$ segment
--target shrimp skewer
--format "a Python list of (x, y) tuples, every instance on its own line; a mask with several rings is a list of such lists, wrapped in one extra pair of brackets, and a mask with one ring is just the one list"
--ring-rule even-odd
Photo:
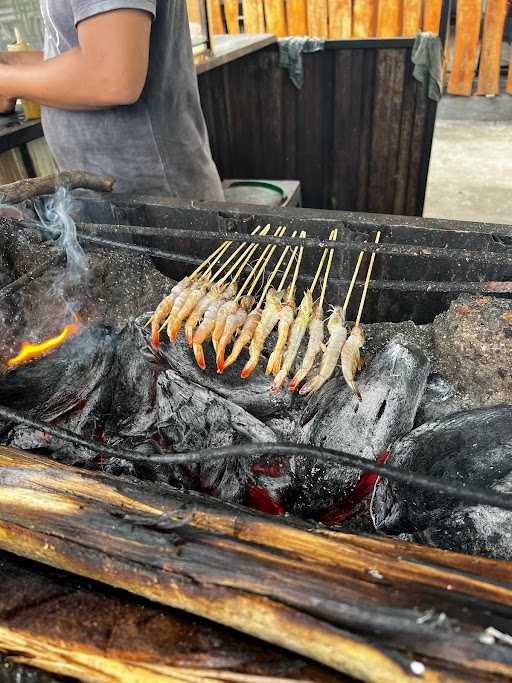
[(196, 329), (193, 336), (193, 341), (192, 345), (194, 354), (196, 361), (200, 368), (204, 370), (206, 366), (204, 357), (203, 344), (210, 336), (215, 326), (216, 317), (219, 309), (227, 298), (225, 297), (232, 297), (236, 292), (236, 283), (231, 283), (227, 290), (217, 295), (206, 310), (202, 321)]
[(321, 350), (324, 340), (324, 332), (323, 309), (318, 303), (313, 308), (308, 328), (309, 337), (306, 351), (301, 366), (289, 384), (290, 391), (295, 392), (299, 385), (306, 377), (313, 367), (318, 354)]
[(204, 282), (205, 283), (198, 283), (195, 287), (193, 286), (188, 296), (182, 305), (178, 308), (177, 301), (167, 323), (167, 333), (171, 342), (175, 342), (182, 324), (188, 317), (195, 308), (199, 301), (204, 297), (207, 292), (208, 287), (208, 283)]
[(216, 356), (217, 370), (219, 374), (223, 374), (225, 362), (224, 361), (225, 349), (232, 339), (236, 331), (242, 327), (248, 316), (248, 312), (254, 303), (254, 298), (251, 296), (243, 296), (236, 311), (228, 316), (225, 322), (223, 333), (217, 345), (217, 352)]
[(151, 328), (152, 344), (155, 349), (159, 346), (160, 327), (162, 323), (169, 315), (173, 307), (176, 300), (181, 294), (186, 289), (190, 286), (191, 282), (190, 277), (185, 277), (172, 288), (170, 294), (162, 300), (155, 310), (151, 318)]
[(282, 387), (292, 367), (294, 361), (306, 332), (312, 313), (313, 307), (313, 303), (311, 290), (307, 290), (304, 295), (295, 320), (293, 323), (290, 333), (287, 346), (282, 365), (275, 377), (271, 387), (272, 393), (277, 393)]
[[(280, 369), (282, 358), (295, 317), (296, 308), (294, 298), (296, 283), (303, 255), (304, 247), (299, 248), (295, 248), (290, 261), (292, 261), (298, 249), (299, 253), (296, 263), (293, 277), (288, 290), (287, 299), (285, 304), (281, 310), (278, 326), (278, 338), (274, 349), (271, 354), (267, 364), (266, 375), (272, 374), (277, 375)], [(284, 285), (288, 274), (289, 267), (285, 272), (281, 281), (280, 288)], [(303, 230), (299, 236), (302, 238), (306, 237), (306, 233)]]
[(305, 384), (300, 391), (301, 395), (309, 396), (316, 391), (332, 376), (347, 338), (347, 330), (345, 324), (345, 317), (341, 306), (336, 306), (333, 310), (328, 323), (328, 330), (330, 335), (329, 340), (322, 359), (319, 372)]
[(224, 292), (224, 285), (220, 285), (214, 284), (208, 293), (207, 292), (197, 304), (192, 312), (187, 319), (184, 330), (188, 345), (192, 347), (194, 332), (195, 329), (212, 303)]
[[(365, 336), (362, 328), (360, 324), (376, 254), (373, 252), (371, 256), (359, 307), (354, 327), (350, 336), (341, 352), (341, 364), (343, 376), (346, 382), (358, 400), (362, 402), (362, 397), (355, 381), (356, 374), (362, 367), (361, 349), (364, 345), (365, 341)], [(375, 240), (375, 244), (379, 243), (382, 231), (378, 231)], [(360, 265), (361, 257), (361, 253), (353, 280), (355, 283), (355, 278)]]
[(279, 293), (275, 289), (270, 289), (267, 294), (265, 307), (262, 312), (261, 319), (256, 329), (249, 348), (250, 355), (248, 360), (241, 373), (242, 379), (247, 379), (256, 367), (260, 358), (264, 343), (267, 338), (271, 333), (278, 321), (282, 305), (283, 291)]
[[(304, 357), (300, 367), (289, 384), (289, 388), (291, 392), (295, 392), (300, 384), (306, 377), (314, 366), (317, 356), (323, 347), (324, 337), (323, 304), (325, 296), (327, 282), (332, 262), (334, 249), (325, 249), (318, 267), (310, 289), (311, 298), (313, 294), (321, 274), (326, 257), (329, 253), (329, 258), (320, 297), (317, 303), (313, 308), (310, 318), (308, 328), (309, 337), (308, 343)], [(331, 231), (329, 239), (334, 240), (337, 236), (337, 229)]]
[[(264, 288), (263, 292), (256, 307), (248, 316), (228, 358), (224, 361), (224, 369), (233, 364), (238, 358), (245, 347), (249, 345), (262, 318), (262, 306), (267, 292), (290, 247), (286, 247), (281, 256)], [(264, 274), (266, 267), (277, 246), (273, 245), (264, 260), (259, 270), (254, 279), (250, 292), (251, 293), (262, 275)], [(291, 236), (295, 237), (296, 231)]]

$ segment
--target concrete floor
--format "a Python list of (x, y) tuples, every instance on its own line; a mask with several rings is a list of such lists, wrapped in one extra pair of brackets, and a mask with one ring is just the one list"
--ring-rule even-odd
[(425, 216), (512, 224), (512, 96), (503, 95), (495, 98), (476, 97), (468, 98), (445, 96), (439, 106), (433, 145), (424, 212)]

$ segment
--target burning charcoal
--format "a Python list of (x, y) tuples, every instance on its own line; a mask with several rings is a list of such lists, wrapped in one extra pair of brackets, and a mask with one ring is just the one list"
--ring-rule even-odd
[[(166, 446), (180, 452), (204, 448), (213, 448), (251, 441), (268, 442), (276, 442), (276, 437), (273, 431), (243, 409), (231, 402), (224, 399), (213, 392), (190, 381), (172, 370), (168, 370), (158, 376), (157, 389), (158, 432)], [(242, 502), (251, 476), (251, 461), (244, 458), (238, 459), (220, 460), (185, 467), (185, 471), (192, 472), (197, 485), (191, 487), (232, 502)]]
[(455, 384), (459, 391), (468, 395), (471, 400), (479, 405), (495, 405), (512, 399), (512, 301), (488, 297), (472, 297), (465, 294), (452, 303), (447, 313), (438, 316), (434, 322), (434, 343), (438, 366), (449, 381)]
[[(257, 368), (246, 381), (240, 378), (240, 370), (246, 360), (240, 361), (227, 369), (223, 374), (217, 374), (216, 369), (215, 354), (209, 342), (204, 345), (206, 364), (206, 370), (202, 370), (197, 366), (192, 352), (188, 347), (184, 337), (181, 333), (174, 345), (162, 340), (157, 353), (170, 367), (181, 375), (227, 399), (256, 416), (262, 418), (281, 413), (291, 405), (291, 398), (288, 391), (283, 391), (274, 397), (270, 391), (270, 382), (261, 368)], [(150, 337), (148, 329), (142, 329), (150, 314), (137, 318), (137, 324), (143, 332), (146, 340), (146, 346), (150, 349)]]
[[(512, 494), (512, 403), (491, 408), (482, 408), (459, 412), (436, 422), (424, 424), (393, 446), (389, 463), (410, 472), (428, 475), (458, 484)], [(512, 560), (512, 513), (488, 506), (470, 505), (444, 493), (439, 494), (380, 478), (377, 484), (372, 501), (372, 515), (376, 529), (409, 540), (459, 552), (482, 555), (508, 560)]]
[(415, 426), (418, 426), (428, 421), (437, 420), (464, 409), (476, 407), (458, 392), (454, 386), (449, 382), (439, 373), (432, 373), (429, 377), (424, 395), (416, 415)]
[[(412, 429), (416, 412), (424, 391), (428, 374), (429, 364), (423, 352), (411, 344), (400, 343), (395, 339), (387, 344), (358, 378), (358, 383), (363, 399), (360, 403), (341, 379), (335, 378), (328, 382), (309, 403), (304, 411), (300, 441), (318, 446), (349, 452), (368, 459), (375, 459), (387, 449), (393, 441), (407, 433)], [(312, 462), (310, 458), (298, 458), (296, 464), (296, 477), (302, 484), (293, 510), (297, 513), (315, 516), (321, 515), (338, 505), (343, 497), (349, 494), (359, 480), (361, 472), (354, 468), (334, 463)]]

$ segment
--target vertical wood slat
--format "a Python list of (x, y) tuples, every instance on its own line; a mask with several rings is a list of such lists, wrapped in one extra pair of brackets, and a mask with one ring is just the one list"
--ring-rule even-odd
[(421, 29), (422, 15), (422, 0), (403, 0), (403, 22), (402, 35), (406, 37), (415, 36), (417, 32)]
[(500, 90), (500, 76), (501, 54), (504, 27), (507, 11), (507, 0), (488, 0), (485, 17), (480, 61), (478, 85), (476, 95), (498, 95)]
[(377, 0), (353, 0), (352, 34), (352, 38), (362, 38), (373, 37), (375, 34), (377, 11)]
[(243, 0), (243, 20), (245, 33), (265, 33), (265, 28), (262, 3), (261, 0)]
[(454, 54), (451, 74), (448, 87), (449, 94), (471, 96), (476, 60), (478, 52), (482, 4), (481, 0), (467, 0), (457, 5), (456, 33)]
[(308, 34), (307, 17), (307, 4), (306, 0), (286, 0), (287, 23), (289, 35), (296, 36), (303, 36)]
[(287, 25), (286, 20), (284, 0), (259, 0), (263, 2), (265, 17), (266, 29), (268, 33), (272, 33), (279, 37), (283, 37), (287, 35)]
[(423, 30), (427, 32), (431, 32), (435, 34), (439, 34), (443, 0), (424, 0)]
[(225, 32), (224, 26), (223, 24), (220, 0), (208, 0), (209, 13), (210, 13), (212, 29), (214, 34), (224, 34)]
[(352, 0), (328, 0), (329, 26), (329, 38), (334, 39), (347, 39), (352, 37)]
[(307, 0), (307, 11), (308, 31), (308, 35), (312, 37), (323, 38), (328, 38), (328, 9), (327, 0)]
[(402, 27), (401, 17), (402, 13), (402, 0), (379, 0), (378, 4), (377, 19), (377, 36), (382, 37), (395, 37), (401, 35)]
[(239, 22), (239, 5), (238, 0), (224, 0), (224, 10), (226, 22), (227, 29), (229, 34), (236, 34), (240, 33)]

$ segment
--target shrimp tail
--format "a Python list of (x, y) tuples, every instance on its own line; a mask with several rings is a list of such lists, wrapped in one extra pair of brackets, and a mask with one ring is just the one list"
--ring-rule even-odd
[(362, 397), (358, 387), (354, 380), (353, 382), (349, 382), (349, 386), (357, 400), (361, 402), (362, 401)]
[(224, 369), (228, 367), (233, 364), (237, 360), (241, 353), (245, 345), (245, 344), (237, 340), (234, 345), (232, 349), (230, 354), (224, 363)]
[(181, 327), (181, 322), (182, 322), (178, 316), (168, 330), (168, 334), (169, 338), (173, 343), (176, 342), (177, 337)]
[(216, 357), (217, 373), (222, 374), (225, 368), (225, 354), (226, 342), (225, 344), (222, 339), (218, 344)]
[(276, 375), (272, 383), (271, 388), (271, 393), (275, 395), (281, 390), (287, 376), (287, 373), (283, 367)]
[(193, 341), (194, 331), (198, 320), (189, 318), (185, 326), (185, 335), (188, 346), (192, 349)]
[(274, 365), (276, 361), (276, 354), (275, 349), (271, 354), (268, 361), (265, 372), (265, 375), (275, 374), (274, 371)]
[(159, 324), (157, 323), (156, 325), (152, 323), (152, 345), (155, 349), (159, 347)]
[(202, 344), (194, 343), (193, 346), (193, 350), (196, 361), (199, 367), (203, 370), (207, 367), (205, 361), (203, 348)]
[(247, 379), (257, 366), (260, 355), (252, 354), (243, 369), (241, 373), (241, 379)]
[(305, 378), (307, 374), (307, 370), (300, 369), (295, 375), (289, 384), (289, 389), (292, 393), (296, 391), (298, 387)]

